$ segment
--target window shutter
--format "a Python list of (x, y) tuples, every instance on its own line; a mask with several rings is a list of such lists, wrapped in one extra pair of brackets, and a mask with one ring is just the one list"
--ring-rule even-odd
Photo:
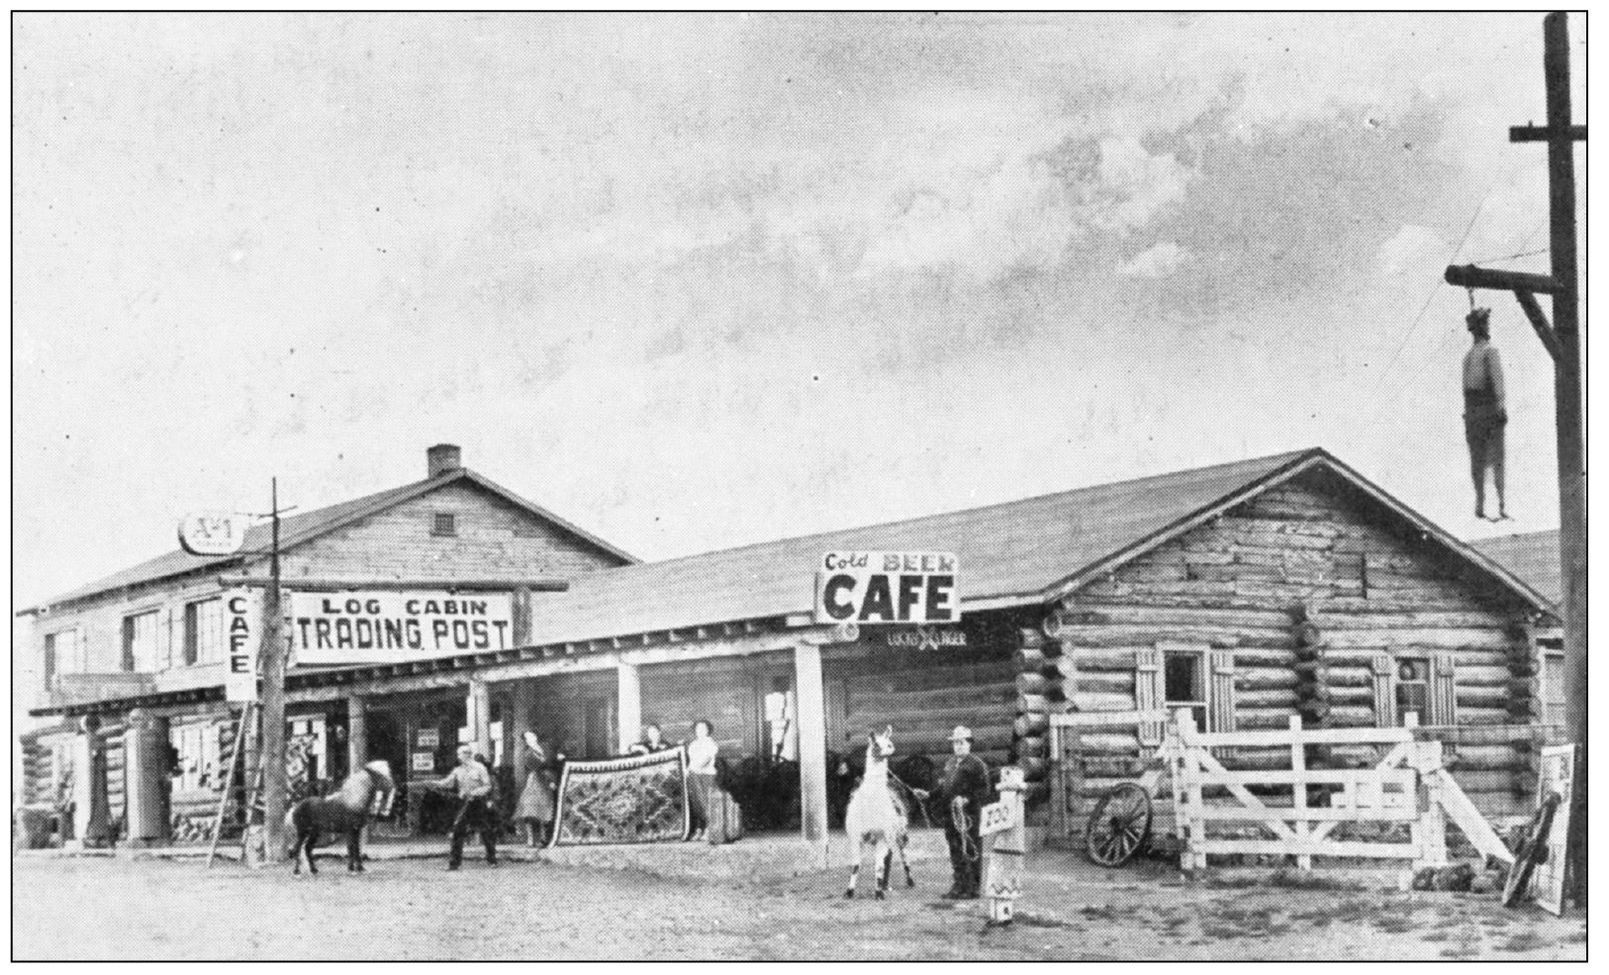
[(192, 602), (186, 604), (184, 608), (183, 663), (187, 666), (196, 664), (198, 658), (199, 616), (199, 603)]
[(1450, 652), (1443, 652), (1434, 655), (1431, 662), (1428, 702), (1430, 713), (1430, 724), (1450, 726), (1456, 724), (1456, 656)]
[(122, 620), (122, 645), (121, 668), (123, 672), (131, 672), (135, 670), (134, 655), (135, 629), (135, 618), (129, 615)]
[[(1141, 648), (1136, 650), (1136, 682), (1135, 689), (1136, 709), (1142, 711), (1156, 711), (1162, 709), (1164, 700), (1161, 651), (1154, 648)], [(1140, 723), (1138, 729), (1140, 745), (1144, 747), (1161, 746), (1164, 721), (1145, 721)]]
[(1208, 691), (1208, 730), (1215, 732), (1230, 732), (1236, 730), (1236, 698), (1235, 675), (1236, 671), (1235, 652), (1231, 649), (1209, 651), (1208, 660), (1210, 671)]
[(1394, 681), (1395, 671), (1395, 661), (1388, 652), (1378, 652), (1371, 657), (1374, 714), (1377, 727), (1387, 728), (1396, 727), (1399, 722), (1396, 706)]
[(47, 634), (44, 639), (43, 668), (44, 685), (48, 692), (51, 687), (57, 668), (56, 634)]

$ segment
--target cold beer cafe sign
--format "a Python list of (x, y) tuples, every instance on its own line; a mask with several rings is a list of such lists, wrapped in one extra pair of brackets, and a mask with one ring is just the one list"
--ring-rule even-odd
[(454, 594), (443, 592), (405, 591), (356, 593), (292, 593), (290, 597), (290, 639), (297, 664), (388, 663), (512, 648), (512, 599), (509, 593)]
[(893, 624), (933, 624), (954, 623), (960, 620), (959, 598), (956, 591), (957, 557), (952, 553), (928, 552), (842, 551), (826, 553), (818, 566), (814, 618), (819, 623)]

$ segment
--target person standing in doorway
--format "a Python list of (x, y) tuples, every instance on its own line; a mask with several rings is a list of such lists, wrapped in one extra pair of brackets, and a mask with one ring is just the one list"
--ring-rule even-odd
[(524, 828), (527, 845), (534, 847), (547, 841), (555, 818), (554, 785), (551, 762), (536, 733), (528, 730), (524, 735), (524, 746), (527, 750), (526, 759), (529, 769), (514, 815), (514, 820)]
[(486, 861), (489, 866), (497, 866), (495, 816), (490, 807), (492, 784), (486, 766), (478, 760), (471, 745), (465, 743), (457, 749), (458, 765), (444, 778), (424, 783), (427, 788), (453, 793), (461, 802), (451, 833), (448, 870), (458, 870), (461, 864), (465, 836), (472, 830), (479, 832), (486, 854)]
[(669, 750), (674, 746), (664, 739), (662, 730), (657, 723), (649, 723), (643, 727), (639, 741), (633, 744), (628, 751), (631, 755), (647, 755)]
[(1490, 344), (1489, 308), (1475, 308), (1467, 315), (1466, 321), (1473, 343), (1462, 362), (1462, 379), (1466, 441), (1469, 449), (1471, 477), (1475, 488), (1477, 517), (1485, 519), (1485, 471), (1490, 466), (1497, 496), (1498, 514), (1492, 521), (1506, 520), (1505, 493), (1505, 428), (1507, 421), (1502, 368), (1497, 349)]
[(693, 724), (693, 739), (686, 745), (688, 780), (694, 829), (691, 839), (696, 841), (706, 838), (711, 807), (718, 797), (716, 790), (716, 761), (718, 753), (718, 745), (713, 738), (713, 726), (708, 720), (700, 719)]
[[(952, 868), (953, 886), (944, 896), (949, 899), (975, 899), (979, 896), (982, 866), (980, 824), (981, 811), (990, 796), (990, 772), (987, 764), (978, 756), (971, 754), (972, 732), (965, 726), (956, 726), (951, 736), (953, 754), (947, 761), (935, 792), (944, 803), (944, 825)], [(919, 799), (925, 801), (930, 794), (923, 790), (916, 790)]]

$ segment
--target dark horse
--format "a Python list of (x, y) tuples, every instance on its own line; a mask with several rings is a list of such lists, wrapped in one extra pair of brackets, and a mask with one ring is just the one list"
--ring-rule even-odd
[(372, 809), (380, 816), (386, 815), (395, 792), (395, 786), (387, 761), (377, 760), (369, 763), (346, 779), (337, 793), (326, 798), (307, 798), (295, 804), (286, 817), (287, 853), (294, 856), (293, 873), (300, 873), (301, 860), (305, 854), (310, 874), (317, 874), (313, 853), (322, 832), (346, 833), (348, 843), (348, 871), (363, 871), (359, 837)]

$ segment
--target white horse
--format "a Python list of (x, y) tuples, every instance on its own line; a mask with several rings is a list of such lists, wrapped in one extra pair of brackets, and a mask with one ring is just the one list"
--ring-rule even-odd
[(907, 840), (907, 815), (903, 804), (892, 791), (889, 783), (888, 760), (895, 753), (891, 726), (887, 726), (883, 731), (868, 733), (864, 776), (849, 800), (846, 816), (846, 829), (852, 860), (846, 898), (854, 898), (866, 846), (871, 846), (877, 869), (875, 899), (885, 899), (893, 854), (898, 852), (909, 888), (915, 886), (905, 854)]

